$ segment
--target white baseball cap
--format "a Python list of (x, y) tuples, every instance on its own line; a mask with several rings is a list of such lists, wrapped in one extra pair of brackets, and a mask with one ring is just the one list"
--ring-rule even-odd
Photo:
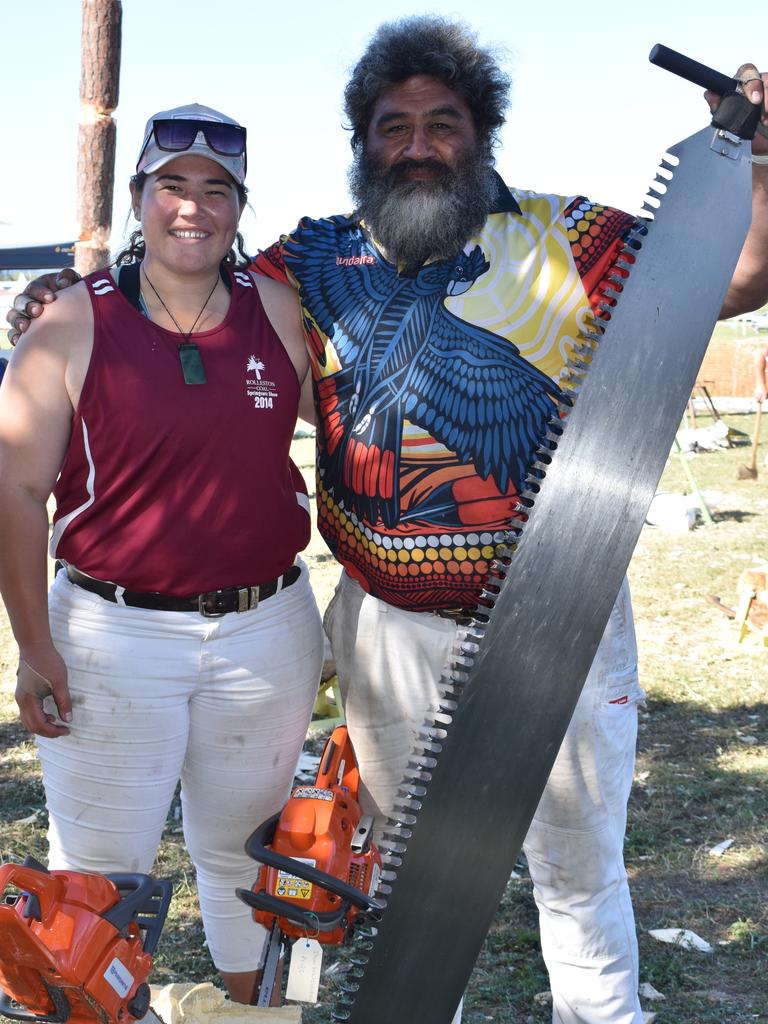
[[(243, 184), (247, 168), (245, 139), (247, 130), (233, 119), (222, 113), (206, 106), (195, 103), (156, 113), (147, 123), (144, 138), (135, 171), (150, 174), (185, 153), (200, 155), (214, 161), (224, 168), (237, 183)], [(181, 122), (193, 122), (185, 129)], [(194, 122), (200, 123), (198, 130), (194, 131)], [(169, 124), (178, 121), (179, 125)]]

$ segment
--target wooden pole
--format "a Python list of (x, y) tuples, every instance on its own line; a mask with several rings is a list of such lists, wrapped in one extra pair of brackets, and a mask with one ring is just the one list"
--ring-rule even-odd
[(81, 63), (80, 96), (81, 110), (78, 147), (78, 208), (79, 240), (75, 247), (75, 267), (83, 275), (105, 267), (109, 261), (109, 242), (112, 214), (116, 129), (112, 113), (118, 106), (122, 7), (121, 0), (82, 0)]

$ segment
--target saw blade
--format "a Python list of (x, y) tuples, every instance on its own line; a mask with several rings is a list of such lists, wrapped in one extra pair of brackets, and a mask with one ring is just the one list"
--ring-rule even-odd
[[(427, 726), (424, 745), (414, 755), (416, 785), (403, 783), (403, 820), (411, 834), (406, 846), (396, 838), (387, 857), (395, 872), (385, 907), (368, 942), (366, 969), (349, 980), (334, 1018), (360, 1024), (450, 1024), (521, 847), (605, 627), (682, 416), (745, 237), (751, 218), (749, 144), (709, 127), (673, 147), (664, 158), (644, 211), (650, 219), (628, 239), (625, 259), (619, 261), (615, 295), (607, 295), (605, 328), (561, 438), (552, 433), (531, 473), (530, 513), (507, 566), (501, 560), (485, 594), (492, 607), (486, 625), (480, 617), (470, 630), (451, 680), (445, 712)], [(549, 467), (547, 450), (558, 446)]]

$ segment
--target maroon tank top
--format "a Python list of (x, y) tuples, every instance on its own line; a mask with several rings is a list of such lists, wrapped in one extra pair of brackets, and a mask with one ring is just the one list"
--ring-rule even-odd
[(134, 590), (186, 596), (225, 587), (261, 584), (283, 574), (310, 539), (309, 503), (303, 478), (289, 458), (300, 389), (295, 369), (267, 317), (250, 275), (241, 271), (230, 272), (232, 288), (229, 312), (219, 327), (193, 335), (208, 381), (203, 384), (185, 384), (178, 349), (181, 337), (156, 325), (132, 307), (106, 270), (85, 278), (94, 313), (93, 351), (73, 423), (69, 446), (54, 493), (56, 504), (51, 553), (87, 574)]

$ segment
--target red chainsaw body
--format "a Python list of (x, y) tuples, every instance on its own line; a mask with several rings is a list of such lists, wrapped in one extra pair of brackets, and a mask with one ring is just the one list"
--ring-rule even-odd
[[(54, 871), (8, 863), (0, 868), (0, 892), (6, 899), (0, 907), (0, 987), (9, 998), (37, 1017), (60, 1019), (65, 1013), (70, 1024), (89, 1024), (94, 1021), (127, 1024), (136, 1018), (129, 1008), (139, 1009), (146, 1000), (146, 981), (152, 966), (152, 955), (144, 951), (141, 930), (133, 920), (120, 929), (102, 916), (122, 901), (116, 885), (103, 875), (66, 871)], [(10, 896), (5, 893), (9, 885), (22, 890), (21, 895)]]
[[(359, 772), (353, 749), (345, 726), (339, 726), (332, 734), (325, 748), (314, 784), (296, 787), (280, 815), (269, 849), (286, 857), (301, 861), (372, 896), (377, 888), (381, 869), (381, 856), (370, 840), (357, 849), (353, 849), (363, 815), (358, 802)], [(263, 865), (252, 891), (266, 893), (313, 915), (333, 915), (343, 904), (342, 898), (317, 884), (302, 879), (288, 870)], [(351, 925), (360, 910), (350, 905), (343, 919), (336, 927), (314, 933), (306, 927), (281, 917), (278, 922), (284, 935), (292, 939), (307, 935), (325, 944), (341, 944), (349, 934)], [(269, 929), (275, 921), (276, 913), (256, 909), (253, 918)]]

